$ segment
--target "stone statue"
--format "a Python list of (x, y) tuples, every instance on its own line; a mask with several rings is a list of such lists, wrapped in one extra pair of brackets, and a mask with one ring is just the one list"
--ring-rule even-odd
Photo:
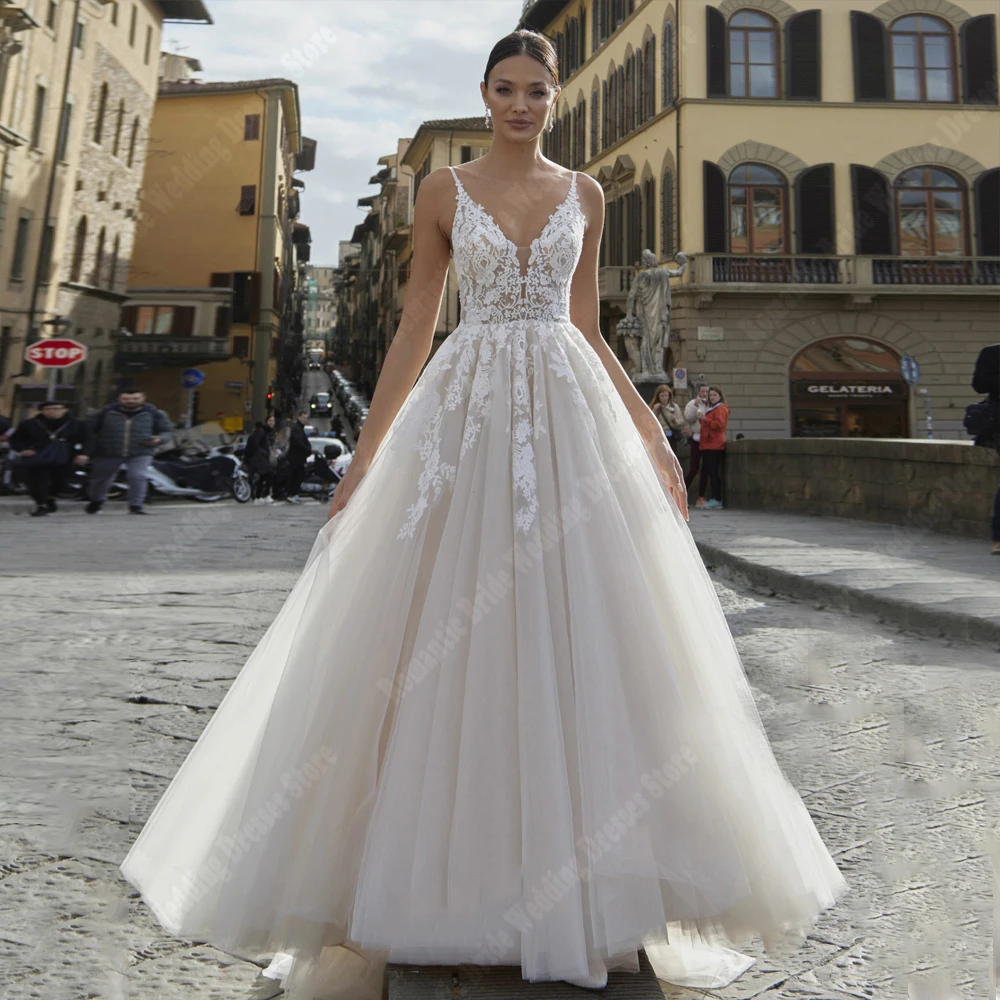
[(667, 377), (663, 369), (663, 353), (667, 348), (671, 337), (670, 322), (671, 297), (669, 278), (681, 276), (685, 273), (688, 259), (686, 254), (679, 252), (674, 259), (681, 265), (677, 270), (659, 264), (655, 254), (650, 249), (644, 249), (641, 256), (644, 265), (633, 278), (627, 302), (627, 316), (618, 323), (618, 332), (624, 338), (629, 357), (634, 366), (632, 376), (654, 376), (659, 380)]

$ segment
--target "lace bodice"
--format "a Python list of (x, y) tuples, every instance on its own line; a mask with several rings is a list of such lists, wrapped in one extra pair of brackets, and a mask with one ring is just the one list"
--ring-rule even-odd
[(581, 252), (586, 220), (580, 207), (577, 191), (577, 173), (573, 171), (569, 190), (565, 198), (550, 216), (542, 232), (531, 244), (526, 270), (523, 274), (516, 246), (503, 232), (491, 215), (466, 192), (454, 168), (449, 166), (456, 185), (457, 206), (452, 229), (453, 256), (458, 277), (463, 323), (501, 324), (526, 320), (569, 320), (570, 286)]

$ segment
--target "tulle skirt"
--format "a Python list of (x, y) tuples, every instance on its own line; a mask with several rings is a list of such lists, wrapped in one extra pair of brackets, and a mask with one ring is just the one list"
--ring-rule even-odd
[(585, 977), (600, 963), (637, 968), (637, 949), (665, 941), (668, 925), (714, 941), (739, 942), (759, 934), (767, 945), (802, 935), (845, 885), (800, 799), (773, 758), (721, 607), (685, 522), (661, 485), (646, 449), (598, 356), (575, 325), (524, 321), (501, 326), (461, 324), (430, 359), (346, 507), (320, 529), (297, 583), (137, 837), (121, 868), (168, 931), (257, 961), (283, 952), (289, 997), (380, 997), (383, 963), (518, 965), (531, 981)]

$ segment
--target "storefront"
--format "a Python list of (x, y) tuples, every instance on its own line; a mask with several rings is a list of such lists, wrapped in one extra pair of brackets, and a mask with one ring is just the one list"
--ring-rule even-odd
[(874, 342), (857, 338), (831, 338), (810, 345), (799, 353), (792, 362), (790, 378), (792, 437), (844, 437), (893, 438), (909, 436), (909, 387), (901, 374), (899, 356), (892, 350)]

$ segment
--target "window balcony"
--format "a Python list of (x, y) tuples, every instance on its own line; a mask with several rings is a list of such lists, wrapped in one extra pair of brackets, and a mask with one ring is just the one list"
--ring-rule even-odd
[(116, 333), (115, 338), (115, 356), (117, 364), (132, 367), (138, 363), (147, 367), (175, 365), (185, 367), (208, 362), (228, 359), (231, 354), (229, 338), (189, 336), (175, 337), (152, 334), (130, 334)]

